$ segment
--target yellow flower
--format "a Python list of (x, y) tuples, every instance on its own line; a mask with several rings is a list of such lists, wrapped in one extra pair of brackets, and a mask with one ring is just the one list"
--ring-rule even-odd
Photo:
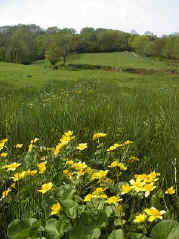
[(11, 165), (6, 165), (1, 168), (6, 169), (8, 170), (6, 171), (15, 171), (17, 167), (18, 168), (21, 164), (14, 162), (16, 163), (9, 164)]
[(10, 186), (11, 188), (15, 188), (16, 186), (15, 182), (14, 184), (13, 182)]
[(106, 190), (104, 188), (98, 187), (100, 188), (96, 188), (96, 190), (91, 194), (95, 195), (98, 195), (104, 192)]
[(123, 163), (119, 163), (119, 166), (121, 170), (126, 171), (127, 169), (127, 168)]
[(139, 158), (135, 156), (132, 156), (128, 158), (132, 161), (139, 161)]
[(8, 154), (4, 152), (0, 154), (0, 157), (6, 157)]
[(8, 196), (8, 194), (11, 190), (9, 187), (7, 190), (2, 192), (2, 198), (4, 198)]
[(125, 145), (133, 144), (135, 142), (128, 140), (123, 143)]
[(61, 209), (61, 206), (59, 202), (57, 203), (52, 205), (51, 210), (51, 215), (53, 215), (58, 214)]
[(30, 144), (28, 150), (28, 152), (32, 152), (33, 146), (33, 144)]
[(78, 162), (79, 163), (75, 163), (71, 166), (74, 168), (78, 171), (81, 171), (87, 167), (88, 166), (84, 163)]
[(36, 190), (44, 194), (45, 193), (50, 190), (52, 189), (53, 185), (50, 181), (49, 183), (45, 184), (42, 185), (40, 190)]
[(136, 216), (134, 220), (134, 223), (143, 223), (146, 219), (146, 215), (144, 214), (140, 214)]
[(93, 171), (94, 170), (89, 167), (88, 166), (85, 170), (85, 174), (86, 173), (90, 175), (92, 174)]
[(100, 182), (104, 180), (108, 172), (108, 170), (101, 170), (97, 172), (96, 172), (91, 175), (91, 180), (98, 179)]
[(23, 144), (16, 144), (16, 148), (22, 148), (23, 146)]
[(91, 201), (93, 197), (93, 195), (91, 194), (89, 194), (85, 196), (84, 201)]
[(165, 194), (169, 194), (170, 195), (175, 194), (175, 190), (173, 186), (169, 188), (165, 191)]
[(108, 200), (106, 200), (106, 203), (111, 204), (115, 204), (119, 202), (120, 201), (122, 201), (122, 199), (120, 199), (120, 198), (116, 196), (111, 196), (113, 197), (108, 198)]
[(47, 161), (43, 162), (42, 162), (38, 164), (37, 163), (38, 170), (39, 168), (39, 173), (41, 174), (45, 173), (46, 169), (46, 165)]
[(33, 138), (35, 139), (31, 140), (31, 144), (35, 143), (40, 140), (38, 139), (40, 138)]
[(78, 145), (77, 148), (79, 151), (82, 151), (86, 149), (87, 147), (87, 143), (82, 143)]
[(71, 131), (69, 131), (65, 133), (64, 134), (60, 139), (60, 143), (64, 144), (65, 145), (69, 143), (67, 142), (69, 142), (75, 138), (76, 137), (71, 135), (73, 135), (73, 132)]
[(151, 173), (147, 175), (147, 182), (153, 182), (158, 180), (157, 176), (160, 176), (160, 173), (157, 173), (155, 171), (151, 172)]
[(73, 135), (73, 131), (68, 131), (63, 134), (68, 137), (69, 137)]
[(132, 179), (131, 181), (130, 179), (130, 184), (132, 185), (131, 188), (135, 190), (137, 192), (139, 192), (143, 190), (143, 187), (145, 183), (144, 182), (136, 181)]
[(37, 170), (31, 170), (30, 175), (33, 176), (37, 173)]
[(9, 139), (3, 139), (1, 140), (0, 141), (0, 151), (3, 149), (5, 144), (8, 140)]
[(1, 141), (0, 139), (0, 143), (4, 143), (4, 145), (7, 141), (8, 143), (8, 139), (2, 139)]
[(143, 190), (145, 193), (145, 197), (148, 197), (149, 196), (151, 191), (152, 191), (157, 187), (155, 186), (154, 185), (150, 183), (151, 184), (146, 184), (143, 186)]
[(12, 178), (14, 182), (18, 181), (22, 179), (22, 174), (20, 173), (15, 173), (13, 177)]
[(64, 172), (63, 173), (67, 175), (69, 172), (70, 171), (66, 169), (62, 171)]
[(107, 135), (104, 133), (95, 133), (94, 135), (93, 133), (93, 138), (91, 139), (95, 140), (102, 137), (105, 137)]
[(0, 151), (3, 149), (4, 145), (4, 143), (0, 143)]
[(65, 169), (67, 170), (63, 170), (63, 173), (69, 177), (71, 179), (73, 175), (74, 174), (69, 171), (70, 170)]
[(115, 162), (112, 162), (110, 166), (107, 166), (112, 168), (116, 167), (120, 167), (118, 166), (120, 165), (118, 161), (113, 161)]
[(149, 217), (148, 220), (150, 222), (152, 222), (157, 219), (162, 219), (163, 217), (161, 216), (167, 212), (163, 210), (161, 211), (160, 211), (157, 209), (153, 207), (152, 206), (149, 210), (148, 208), (144, 210)]
[(108, 198), (107, 197), (107, 195), (103, 193), (99, 195), (98, 194), (97, 198), (104, 199)]
[(119, 147), (124, 146), (121, 144), (115, 144), (111, 146), (107, 149), (107, 152), (113, 151)]
[(122, 186), (122, 194), (121, 192), (122, 195), (125, 194), (129, 193), (131, 190), (131, 188), (129, 184), (128, 183), (123, 185)]
[(65, 145), (64, 143), (59, 143), (53, 151), (54, 155), (57, 156), (58, 155), (60, 151)]
[(66, 163), (66, 165), (72, 165), (73, 163), (73, 161), (71, 160), (67, 160)]

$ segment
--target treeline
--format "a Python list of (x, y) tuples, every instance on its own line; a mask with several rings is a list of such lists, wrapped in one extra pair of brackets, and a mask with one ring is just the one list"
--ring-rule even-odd
[(14, 26), (6, 26), (0, 27), (0, 61), (13, 62), (15, 63), (30, 64), (34, 61), (47, 58), (53, 65), (62, 59), (65, 65), (67, 56), (73, 53), (111, 52), (128, 51), (134, 51), (139, 54), (150, 57), (150, 56), (173, 59), (179, 59), (179, 34), (172, 34), (167, 36), (159, 37), (156, 36), (150, 32), (146, 32), (144, 35), (140, 35), (135, 32), (131, 33), (128, 33), (117, 30), (99, 28), (95, 29), (90, 27), (83, 28), (78, 34), (74, 28), (59, 29), (58, 27), (51, 27), (45, 30), (35, 24), (29, 25), (20, 25), (22, 24)]

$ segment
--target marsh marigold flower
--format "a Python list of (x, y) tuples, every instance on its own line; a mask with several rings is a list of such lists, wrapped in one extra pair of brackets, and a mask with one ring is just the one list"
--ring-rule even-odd
[(2, 192), (2, 198), (4, 198), (8, 196), (8, 194), (11, 190), (9, 187), (8, 189)]
[(122, 186), (122, 194), (121, 192), (122, 195), (125, 194), (129, 193), (131, 190), (131, 188), (129, 184), (128, 183), (123, 185)]
[(115, 162), (112, 162), (110, 166), (107, 166), (111, 168), (118, 167), (119, 167), (119, 162), (118, 161), (113, 161)]
[(50, 181), (49, 183), (45, 184), (42, 185), (40, 190), (36, 190), (44, 194), (45, 193), (50, 190), (52, 189), (53, 185)]
[(16, 148), (22, 148), (23, 146), (23, 144), (16, 144)]
[(15, 171), (16, 169), (17, 168), (22, 164), (18, 163), (15, 162), (13, 163), (12, 164), (3, 166), (2, 169), (7, 169), (7, 171)]
[(38, 170), (39, 168), (39, 173), (41, 174), (45, 173), (46, 169), (46, 165), (47, 161), (43, 162), (42, 162), (38, 164), (37, 163)]
[(149, 222), (153, 222), (153, 221), (158, 219), (162, 219), (164, 217), (162, 215), (166, 213), (167, 212), (163, 210), (161, 211), (160, 211), (157, 209), (153, 207), (149, 208), (148, 208), (144, 210), (149, 217), (148, 220)]
[(129, 160), (134, 161), (139, 161), (139, 158), (135, 156), (131, 156), (130, 155)]
[(123, 144), (126, 145), (133, 144), (134, 142), (130, 140), (125, 141)]
[(119, 163), (119, 166), (122, 171), (126, 171), (127, 169), (127, 167), (123, 164), (125, 163)]
[(78, 145), (77, 148), (79, 151), (82, 151), (86, 149), (87, 147), (87, 143), (82, 143)]
[(66, 163), (66, 165), (72, 165), (73, 163), (73, 161), (71, 160), (67, 160)]
[(0, 158), (1, 157), (5, 158), (8, 154), (4, 152), (0, 154)]
[(143, 223), (146, 219), (147, 218), (145, 214), (140, 214), (136, 216), (134, 220), (134, 223)]
[(91, 194), (87, 194), (84, 199), (84, 201), (91, 201), (94, 196)]
[(152, 191), (157, 187), (155, 186), (151, 183), (149, 185), (148, 183), (144, 185), (142, 190), (145, 192), (145, 197), (148, 197), (149, 196), (151, 191)]
[(54, 204), (53, 204), (51, 208), (51, 215), (54, 215), (59, 213), (61, 209), (61, 206), (59, 202)]
[(111, 196), (113, 197), (108, 198), (108, 200), (106, 200), (106, 203), (111, 204), (115, 204), (123, 200), (121, 199), (120, 198), (116, 196)]
[(117, 144), (117, 143), (113, 145), (108, 148), (107, 151), (108, 152), (114, 151), (116, 149), (123, 146), (122, 144)]
[(31, 144), (33, 144), (37, 142), (38, 140), (39, 142), (39, 138), (35, 137), (37, 138), (33, 138), (35, 139), (31, 140)]
[(93, 135), (92, 139), (95, 140), (99, 138), (105, 137), (107, 135), (104, 133), (97, 133), (93, 134)]
[(8, 139), (2, 139), (1, 141), (0, 139), (0, 143), (4, 143), (4, 145), (7, 141), (8, 143)]
[(165, 194), (169, 194), (170, 195), (175, 194), (175, 190), (173, 186), (169, 188), (165, 191)]

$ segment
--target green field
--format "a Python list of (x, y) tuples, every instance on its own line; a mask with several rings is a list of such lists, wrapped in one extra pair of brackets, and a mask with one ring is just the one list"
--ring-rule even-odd
[(110, 66), (126, 68), (139, 68), (160, 70), (165, 70), (173, 68), (177, 68), (179, 65), (177, 62), (165, 61), (162, 62), (157, 59), (147, 57), (143, 57), (132, 52), (124, 52), (120, 53), (117, 52), (113, 53), (101, 53), (81, 54), (76, 56), (69, 61), (69, 63), (76, 64), (80, 64), (99, 65)]
[[(62, 69), (54, 70), (49, 68), (44, 64), (22, 65), (0, 62), (0, 139), (9, 138), (8, 148), (10, 157), (9, 162), (15, 162), (17, 155), (13, 153), (14, 145), (20, 143), (24, 144), (23, 152), (26, 152), (31, 139), (36, 137), (40, 138), (40, 145), (51, 147), (55, 145), (63, 133), (69, 130), (73, 131), (77, 138), (78, 142), (84, 143), (88, 143), (88, 150), (84, 152), (85, 162), (89, 162), (92, 159), (95, 146), (91, 139), (94, 132), (103, 132), (108, 135), (104, 140), (107, 147), (117, 142), (120, 143), (129, 139), (134, 141), (134, 149), (135, 153), (140, 159), (139, 165), (135, 168), (135, 172), (149, 172), (153, 170), (161, 173), (161, 177), (160, 184), (162, 189), (173, 185), (178, 188), (179, 173), (178, 175), (179, 165), (178, 161), (179, 155), (179, 75), (175, 74), (160, 72), (153, 74), (141, 74), (121, 72), (114, 72), (99, 70), (71, 70), (67, 67)], [(120, 66), (150, 69), (163, 69), (171, 67), (165, 63), (158, 60), (147, 59), (137, 56), (132, 56), (128, 53), (107, 53), (105, 54), (84, 54), (69, 62), (75, 64), (90, 64)], [(177, 206), (172, 209), (176, 219), (179, 214), (179, 207)], [(4, 181), (0, 185), (4, 187)]]

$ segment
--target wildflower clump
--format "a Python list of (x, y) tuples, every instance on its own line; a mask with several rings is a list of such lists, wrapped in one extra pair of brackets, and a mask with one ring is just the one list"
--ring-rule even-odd
[[(0, 141), (0, 157), (3, 158), (1, 165), (1, 171), (3, 178), (3, 186), (1, 192), (0, 202), (7, 207), (11, 207), (15, 208), (14, 218), (22, 218), (24, 211), (27, 215), (31, 215), (35, 218), (43, 219), (43, 235), (54, 227), (58, 237), (62, 235), (67, 238), (71, 233), (79, 233), (76, 238), (82, 238), (84, 234), (83, 226), (85, 229), (85, 233), (90, 237), (94, 231), (103, 237), (103, 232), (108, 233), (113, 227), (114, 231), (122, 231), (126, 234), (131, 231), (142, 236), (148, 236), (152, 226), (159, 221), (163, 219), (169, 219), (169, 208), (173, 207), (168, 203), (176, 197), (177, 191), (175, 187), (171, 186), (162, 190), (160, 182), (160, 173), (154, 171), (139, 170), (142, 158), (139, 160), (135, 151), (134, 142), (130, 140), (123, 141), (106, 146), (98, 140), (107, 136), (105, 133), (95, 133), (92, 137), (93, 141), (97, 140), (97, 144), (91, 143), (96, 147), (96, 151), (90, 155), (81, 152), (88, 148), (88, 154), (90, 151), (90, 143), (78, 143), (72, 131), (66, 131), (60, 138), (54, 147), (39, 146), (39, 139), (35, 138), (31, 140), (26, 153), (21, 153), (22, 150), (16, 150), (21, 148), (23, 144), (17, 144), (12, 148), (16, 151), (12, 160), (6, 144), (6, 139)], [(14, 159), (18, 155), (16, 163)], [(105, 239), (109, 236), (105, 234)], [(8, 160), (5, 158), (8, 154)], [(80, 230), (77, 229), (80, 224)]]

